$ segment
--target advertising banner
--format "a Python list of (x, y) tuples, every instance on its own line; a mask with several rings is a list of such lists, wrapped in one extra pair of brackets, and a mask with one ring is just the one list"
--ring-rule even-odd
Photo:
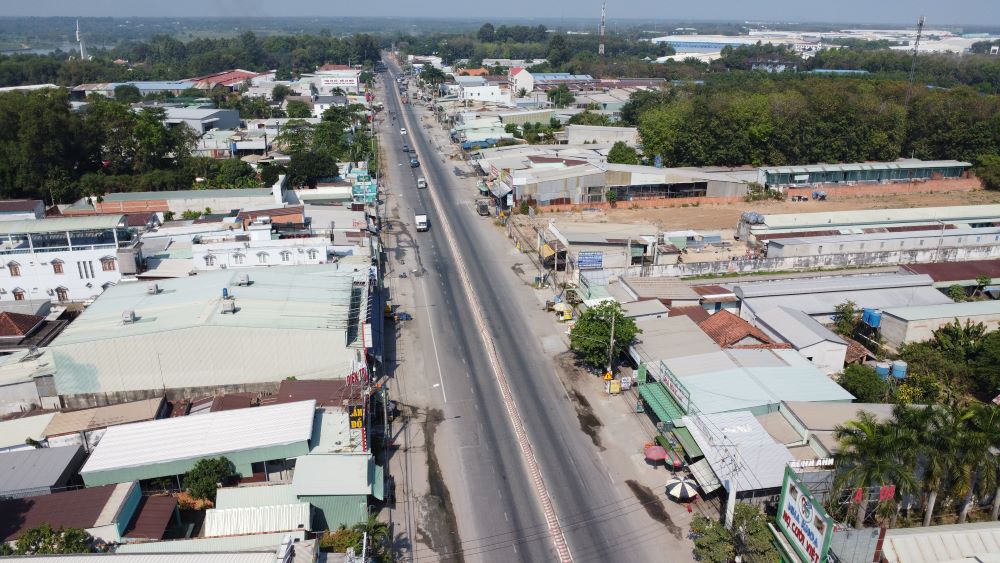
[(807, 489), (797, 478), (792, 468), (786, 466), (776, 520), (776, 525), (796, 551), (801, 561), (805, 563), (822, 563), (826, 561), (833, 530), (832, 520), (820, 503), (815, 500)]

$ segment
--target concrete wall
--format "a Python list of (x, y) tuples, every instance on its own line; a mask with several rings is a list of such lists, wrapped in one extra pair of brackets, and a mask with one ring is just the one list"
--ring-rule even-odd
[(809, 360), (826, 375), (830, 375), (841, 372), (843, 368), (845, 360), (847, 348), (846, 344), (841, 344), (828, 341), (824, 341), (798, 350), (801, 355)]
[[(767, 252), (768, 257), (804, 257), (824, 254), (831, 251), (842, 253), (859, 253), (868, 250), (927, 250), (942, 247), (958, 249), (988, 245), (1000, 245), (1000, 235), (995, 228), (977, 229), (973, 233), (956, 230), (937, 230), (930, 228), (921, 237), (912, 232), (894, 234), (893, 238), (853, 240), (832, 240), (828, 237), (807, 237), (798, 242), (791, 238), (777, 239), (768, 241)], [(891, 235), (887, 233), (878, 236)]]
[(997, 330), (1000, 326), (1000, 315), (990, 314), (985, 315), (951, 316), (933, 319), (927, 319), (907, 321), (884, 313), (882, 317), (881, 333), (887, 346), (896, 350), (904, 344), (927, 341), (933, 339), (933, 332), (956, 320), (963, 325), (968, 321), (984, 324), (988, 332)]
[(914, 193), (930, 193), (944, 191), (966, 191), (981, 189), (981, 183), (978, 178), (972, 176), (967, 178), (934, 180), (911, 183), (881, 184), (868, 184), (849, 186), (823, 185), (816, 187), (789, 188), (785, 191), (789, 197), (796, 196), (811, 197), (812, 191), (823, 191), (827, 193), (827, 199), (832, 200), (840, 198), (853, 198), (863, 196), (872, 196)]
[(592, 126), (570, 125), (566, 127), (568, 144), (573, 145), (583, 144), (585, 142), (592, 143), (596, 142), (600, 144), (612, 144), (620, 141), (625, 142), (628, 146), (633, 147), (637, 146), (639, 142), (638, 129), (630, 127)]
[(160, 397), (164, 397), (169, 401), (198, 398), (211, 395), (243, 392), (258, 393), (269, 395), (277, 392), (280, 382), (269, 382), (268, 383), (242, 384), (164, 389), (138, 390), (123, 392), (95, 393), (59, 396), (61, 408), (70, 409), (80, 409), (117, 404)]

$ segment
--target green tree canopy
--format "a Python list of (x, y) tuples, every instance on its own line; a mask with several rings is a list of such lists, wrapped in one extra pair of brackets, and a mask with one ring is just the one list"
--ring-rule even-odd
[(770, 532), (767, 526), (768, 517), (757, 506), (741, 503), (735, 504), (732, 527), (728, 529), (717, 521), (698, 514), (693, 517), (691, 523), (691, 532), (694, 539), (694, 555), (697, 560), (709, 563), (728, 563), (738, 558), (747, 563), (772, 563), (779, 560), (778, 552), (774, 546)]
[(237, 158), (232, 158), (221, 161), (218, 171), (213, 180), (213, 186), (221, 188), (247, 188), (260, 187), (260, 182), (257, 178), (257, 174), (253, 167), (249, 164)]
[(228, 478), (236, 474), (235, 467), (231, 461), (224, 457), (208, 458), (199, 460), (192, 469), (185, 474), (183, 481), (185, 489), (195, 498), (214, 501), (219, 483), (225, 482)]
[[(641, 331), (632, 318), (626, 317), (619, 303), (612, 301), (607, 301), (586, 310), (571, 330), (570, 337), (571, 349), (580, 354), (585, 362), (594, 366), (606, 365), (609, 358), (609, 349), (613, 358), (626, 351)], [(611, 346), (612, 324), (614, 325), (614, 338), (613, 347)]]
[(292, 154), (287, 168), (289, 182), (294, 186), (307, 186), (314, 188), (320, 179), (336, 177), (339, 172), (336, 162), (329, 153), (317, 151), (307, 151)]
[(854, 301), (849, 300), (835, 306), (835, 312), (833, 316), (835, 324), (834, 325), (835, 332), (843, 336), (852, 337), (860, 323), (860, 313)]
[(272, 100), (276, 103), (281, 103), (284, 101), (285, 97), (292, 94), (293, 90), (286, 85), (282, 84), (277, 84), (272, 90)]
[(554, 105), (559, 108), (564, 108), (574, 103), (575, 101), (575, 97), (565, 84), (560, 84), (559, 86), (546, 92), (547, 99)]
[(568, 121), (569, 124), (585, 125), (600, 126), (607, 126), (611, 123), (606, 115), (604, 115), (595, 113), (588, 109), (570, 117)]
[(69, 554), (88, 553), (92, 551), (91, 545), (92, 537), (82, 529), (74, 528), (62, 528), (54, 529), (46, 522), (37, 527), (29, 529), (17, 539), (14, 552), (18, 555)]
[(991, 190), (1000, 190), (1000, 155), (994, 154), (986, 154), (979, 156), (977, 165), (975, 168), (975, 173), (979, 178), (984, 188)]
[(139, 88), (131, 84), (122, 84), (115, 87), (113, 91), (113, 96), (116, 101), (123, 104), (130, 104), (138, 102), (142, 100), (142, 96)]
[(873, 368), (865, 365), (851, 365), (846, 368), (838, 383), (861, 403), (879, 403), (886, 401), (888, 393), (888, 384), (878, 376)]
[(308, 118), (312, 116), (311, 110), (306, 102), (299, 100), (291, 100), (287, 102), (285, 109), (286, 113), (289, 118), (298, 118), (296, 119)]
[(447, 80), (447, 77), (441, 69), (426, 64), (419, 75), (420, 79), (424, 82), (433, 86), (441, 84)]
[(637, 151), (622, 141), (616, 141), (608, 153), (607, 162), (612, 163), (634, 165), (639, 164), (639, 157)]

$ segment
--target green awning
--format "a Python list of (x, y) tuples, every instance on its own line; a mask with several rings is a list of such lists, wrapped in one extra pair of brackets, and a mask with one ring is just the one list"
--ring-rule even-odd
[(659, 420), (663, 422), (678, 421), (684, 414), (680, 407), (665, 388), (659, 382), (655, 382), (638, 386), (640, 396), (645, 400)]
[(684, 450), (689, 459), (693, 459), (704, 456), (704, 454), (694, 439), (689, 430), (685, 427), (675, 427), (672, 432)]

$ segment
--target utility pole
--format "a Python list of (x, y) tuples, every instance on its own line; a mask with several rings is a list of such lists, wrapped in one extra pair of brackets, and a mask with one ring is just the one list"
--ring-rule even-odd
[(612, 311), (611, 327), (611, 331), (609, 344), (608, 351), (608, 363), (607, 372), (612, 374), (612, 363), (614, 351), (615, 335), (615, 324), (617, 315), (615, 310)]
[(603, 59), (605, 54), (605, 31), (606, 9), (606, 1), (602, 3), (601, 20), (599, 30), (599, 45), (598, 52), (599, 56)]

